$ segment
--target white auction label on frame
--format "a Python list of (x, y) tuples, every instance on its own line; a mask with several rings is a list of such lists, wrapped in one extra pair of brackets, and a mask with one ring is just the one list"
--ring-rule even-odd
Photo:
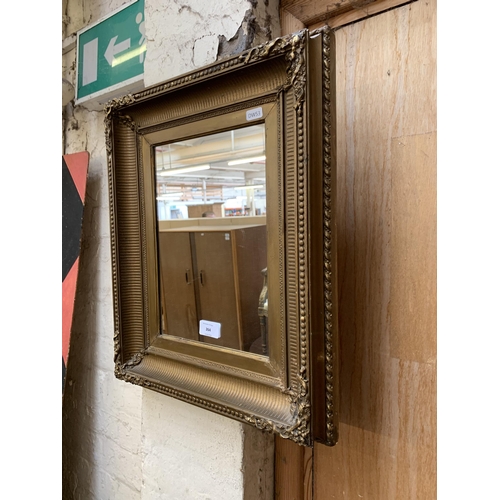
[(246, 117), (247, 121), (256, 120), (254, 119), (262, 118), (263, 116), (263, 112), (262, 107), (261, 107), (250, 110), (249, 109), (246, 113)]
[(204, 320), (200, 320), (200, 326), (199, 331), (200, 335), (206, 336), (217, 339), (221, 338), (221, 323)]

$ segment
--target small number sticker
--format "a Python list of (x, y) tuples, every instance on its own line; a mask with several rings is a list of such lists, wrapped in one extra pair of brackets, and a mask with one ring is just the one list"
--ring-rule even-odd
[(199, 331), (200, 335), (218, 339), (221, 337), (221, 323), (205, 320), (201, 320), (199, 326), (200, 326)]
[(261, 118), (263, 117), (263, 112), (262, 107), (261, 107), (250, 110), (249, 109), (246, 113), (246, 117), (247, 121), (249, 121)]

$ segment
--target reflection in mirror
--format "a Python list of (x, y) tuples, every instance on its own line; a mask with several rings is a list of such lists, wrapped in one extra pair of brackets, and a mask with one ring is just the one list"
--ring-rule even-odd
[(194, 138), (185, 139), (155, 147), (160, 283), (160, 293), (162, 334), (268, 356), (267, 308), (266, 180), (265, 123)]

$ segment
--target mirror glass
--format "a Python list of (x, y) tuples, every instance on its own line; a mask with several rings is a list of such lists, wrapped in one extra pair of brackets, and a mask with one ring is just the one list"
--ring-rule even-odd
[(266, 165), (265, 136), (265, 123), (254, 125), (159, 145), (154, 148), (155, 155), (160, 297), (162, 334), (266, 356), (268, 355), (267, 324)]

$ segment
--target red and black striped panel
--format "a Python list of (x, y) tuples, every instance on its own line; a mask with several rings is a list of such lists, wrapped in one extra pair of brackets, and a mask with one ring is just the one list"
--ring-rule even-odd
[(73, 154), (63, 155), (62, 160), (62, 385), (64, 393), (65, 375), (69, 350), (71, 327), (76, 289), (83, 215), (89, 158), (89, 152), (82, 152)]

